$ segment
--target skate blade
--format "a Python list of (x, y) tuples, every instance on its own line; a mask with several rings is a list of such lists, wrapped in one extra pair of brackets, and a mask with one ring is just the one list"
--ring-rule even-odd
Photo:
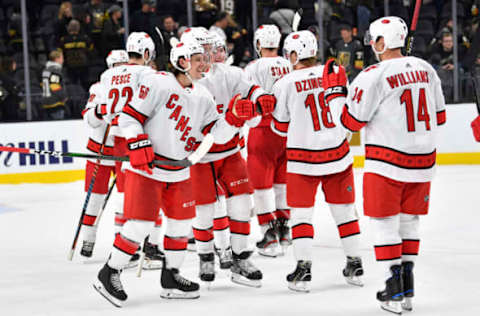
[(144, 264), (142, 267), (143, 270), (158, 270), (162, 269), (163, 265), (162, 261), (154, 260), (145, 260)]
[(266, 248), (257, 248), (259, 254), (263, 256), (274, 258), (277, 257), (278, 254), (276, 244), (274, 245), (269, 246)]
[(302, 281), (298, 282), (288, 282), (288, 288), (291, 290), (298, 292), (306, 293), (310, 292), (310, 282)]
[(412, 298), (410, 297), (405, 297), (403, 302), (401, 304), (403, 310), (408, 311), (412, 311), (413, 309)]
[(381, 302), (381, 308), (386, 311), (399, 315), (403, 314), (402, 313), (402, 309), (401, 302), (399, 301), (388, 301), (384, 302)]
[(124, 270), (129, 269), (131, 269), (137, 267), (139, 263), (138, 260), (136, 261), (132, 261), (128, 263), (127, 264), (124, 268)]
[(349, 284), (356, 286), (363, 287), (364, 285), (364, 284), (360, 277), (356, 276), (352, 276), (348, 277), (345, 277), (346, 282)]
[(106, 290), (103, 286), (99, 281), (97, 281), (93, 284), (94, 289), (108, 301), (113, 305), (118, 308), (121, 308), (123, 305), (123, 301), (118, 300), (109, 293)]
[(238, 284), (247, 286), (251, 287), (260, 288), (262, 284), (261, 285), (261, 280), (251, 280), (239, 274), (235, 273), (232, 272), (231, 279), (231, 281)]
[(195, 299), (200, 297), (200, 295), (199, 291), (185, 292), (181, 291), (177, 289), (163, 289), (163, 290), (160, 295), (162, 298), (169, 299)]

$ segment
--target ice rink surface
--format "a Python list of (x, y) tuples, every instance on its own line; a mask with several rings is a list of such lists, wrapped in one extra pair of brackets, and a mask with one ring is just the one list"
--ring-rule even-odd
[[(114, 308), (92, 288), (92, 282), (107, 257), (113, 241), (113, 212), (108, 206), (101, 223), (93, 260), (84, 264), (77, 252), (72, 263), (66, 260), (83, 202), (83, 183), (0, 185), (0, 316), (27, 315), (200, 315), (219, 316), (240, 315), (244, 316), (265, 315), (279, 316), (286, 315), (394, 315), (380, 310), (375, 297), (376, 291), (383, 286), (382, 273), (374, 260), (368, 219), (363, 216), (361, 196), (361, 170), (356, 170), (357, 205), (362, 233), (362, 253), (365, 271), (363, 288), (347, 285), (341, 274), (345, 259), (334, 223), (324, 202), (318, 202), (316, 208), (312, 291), (308, 294), (295, 293), (287, 289), (285, 275), (294, 270), (295, 264), (291, 248), (284, 257), (270, 259), (254, 254), (253, 261), (264, 273), (263, 286), (258, 289), (232, 284), (226, 272), (220, 271), (209, 291), (201, 283), (201, 298), (196, 300), (166, 300), (160, 298), (159, 271), (144, 271), (142, 278), (137, 278), (133, 270), (123, 271), (122, 281), (129, 298), (122, 309)], [(416, 292), (413, 312), (403, 315), (480, 315), (480, 166), (440, 166), (432, 185), (430, 215), (421, 219), (421, 238), (420, 253), (415, 270)], [(198, 257), (190, 251), (181, 271), (186, 276), (198, 282)], [(252, 243), (261, 236), (254, 218), (251, 239)], [(320, 192), (317, 197), (322, 201), (323, 197)]]

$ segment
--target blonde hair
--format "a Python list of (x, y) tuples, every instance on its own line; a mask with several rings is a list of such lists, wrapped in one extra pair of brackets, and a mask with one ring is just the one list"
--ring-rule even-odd
[(58, 15), (58, 19), (62, 19), (64, 17), (65, 13), (68, 8), (71, 10), (72, 10), (72, 6), (71, 2), (67, 1), (62, 3), (59, 9)]
[(51, 61), (55, 61), (55, 60), (63, 55), (62, 51), (57, 49), (58, 50), (54, 50), (49, 53), (49, 60)]

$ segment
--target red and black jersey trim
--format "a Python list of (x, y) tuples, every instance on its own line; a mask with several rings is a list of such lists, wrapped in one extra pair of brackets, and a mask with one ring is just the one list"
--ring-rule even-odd
[(137, 110), (129, 104), (125, 105), (122, 111), (124, 113), (134, 118), (135, 119), (143, 125), (148, 118), (148, 116), (144, 114)]
[(205, 126), (202, 130), (203, 131), (201, 131), (203, 135), (205, 135), (209, 133), (210, 133), (211, 130), (217, 121), (216, 119), (215, 121), (213, 121)]
[(407, 169), (428, 169), (432, 168), (435, 164), (436, 160), (436, 150), (430, 153), (420, 154), (421, 153), (415, 154), (407, 153), (390, 148), (378, 145), (366, 144), (365, 147), (365, 159), (370, 160), (380, 161), (400, 168)]
[(345, 140), (337, 147), (320, 150), (313, 150), (297, 148), (287, 148), (287, 160), (291, 162), (297, 162), (311, 164), (321, 164), (334, 162), (342, 159), (347, 156), (350, 151), (349, 145), (347, 139), (343, 139)]
[[(163, 170), (172, 171), (179, 171), (184, 169), (188, 167), (184, 166), (171, 166), (167, 165), (155, 164), (155, 166), (153, 167), (158, 168)], [(173, 159), (163, 156), (159, 154), (155, 153), (154, 159), (157, 160), (162, 160), (175, 161), (179, 161), (174, 159)]]
[[(91, 151), (96, 153), (100, 153), (100, 149), (102, 148), (102, 144), (97, 142), (91, 138), (89, 138), (89, 140), (87, 144), (87, 149)], [(105, 145), (103, 147), (102, 153), (103, 155), (112, 156), (114, 155), (113, 148), (113, 146), (109, 146)]]
[(114, 117), (111, 123), (112, 126), (118, 126), (119, 115), (118, 115)]
[(276, 130), (282, 133), (287, 133), (288, 131), (289, 122), (283, 122), (279, 121), (274, 117), (273, 116), (274, 127)]
[(353, 132), (357, 132), (358, 131), (365, 126), (368, 122), (359, 120), (353, 116), (352, 116), (348, 110), (348, 106), (346, 105), (345, 105), (342, 112), (341, 118), (341, 122), (344, 127), (349, 130)]
[(224, 144), (215, 144), (210, 148), (209, 153), (222, 153), (227, 152), (233, 150), (237, 148), (240, 140), (239, 133), (237, 133), (231, 140)]
[(246, 98), (247, 99), (251, 100), (250, 99), (253, 94), (253, 92), (259, 88), (261, 87), (257, 85), (252, 85), (251, 88), (250, 88)]
[(444, 110), (436, 112), (437, 120), (437, 125), (442, 125), (446, 123), (446, 112), (447, 111)]

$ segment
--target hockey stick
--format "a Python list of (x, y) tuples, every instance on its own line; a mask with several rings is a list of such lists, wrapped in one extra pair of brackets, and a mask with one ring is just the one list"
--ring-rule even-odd
[(115, 177), (110, 187), (106, 196), (105, 196), (103, 204), (101, 209), (98, 215), (97, 216), (95, 221), (93, 225), (95, 227), (97, 227), (101, 217), (102, 216), (105, 209), (108, 201), (115, 186), (117, 178)]
[(155, 30), (157, 33), (159, 35), (162, 46), (163, 46), (165, 42), (162, 34), (158, 27), (155, 27)]
[(148, 235), (144, 240), (138, 264), (137, 268), (137, 272), (136, 275), (139, 279), (141, 277), (143, 268), (143, 264), (145, 259), (146, 254), (145, 251), (145, 246), (147, 242), (148, 238)]
[(416, 0), (416, 2), (414, 12), (411, 23), (410, 30), (410, 35), (408, 36), (406, 50), (406, 55), (409, 56), (411, 55), (413, 48), (414, 34), (416, 30), (419, 15), (420, 11), (421, 5), (422, 0)]
[[(87, 208), (93, 190), (94, 182), (95, 184), (97, 174), (100, 167), (100, 159), (97, 159), (93, 172), (92, 177), (90, 181), (85, 199), (82, 210), (77, 227), (72, 244), (68, 257), (68, 261), (72, 261), (73, 257), (83, 221)], [(99, 153), (102, 153), (112, 124), (108, 124), (102, 142)]]
[(480, 94), (478, 91), (480, 85), (478, 82), (479, 77), (472, 74), (473, 90), (474, 90), (475, 100), (477, 111), (477, 112), (480, 116)]
[[(90, 158), (91, 159), (105, 160), (122, 161), (129, 161), (129, 156), (113, 156), (89, 154), (81, 153), (39, 150), (27, 148), (0, 146), (0, 151), (11, 152), (16, 152), (25, 154), (29, 154), (50, 155), (56, 157)], [(213, 136), (207, 134), (202, 142), (195, 152), (186, 158), (177, 161), (169, 160), (154, 160), (153, 164), (172, 166), (179, 166), (188, 167), (199, 161), (209, 150), (213, 143)]]
[(298, 30), (298, 29), (302, 16), (301, 16), (303, 13), (303, 9), (301, 8), (297, 11), (296, 11), (292, 21), (292, 28), (293, 32), (299, 31)]

